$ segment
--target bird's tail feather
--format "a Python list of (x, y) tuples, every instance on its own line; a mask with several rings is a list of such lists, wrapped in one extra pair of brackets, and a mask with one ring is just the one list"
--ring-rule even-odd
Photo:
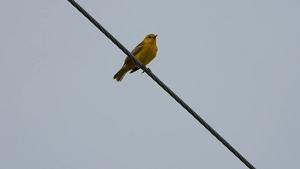
[(125, 67), (122, 67), (114, 76), (113, 78), (117, 80), (117, 81), (121, 81), (125, 75), (129, 70)]

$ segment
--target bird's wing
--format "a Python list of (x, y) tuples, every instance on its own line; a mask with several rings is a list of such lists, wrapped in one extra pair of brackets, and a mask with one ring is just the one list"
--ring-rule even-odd
[[(134, 56), (142, 50), (143, 46), (143, 41), (137, 45), (132, 51), (133, 52), (131, 52)], [(129, 63), (131, 60), (131, 58), (127, 56), (124, 63), (125, 64)]]
[(134, 68), (128, 73), (132, 73), (140, 69), (141, 68), (136, 67)]

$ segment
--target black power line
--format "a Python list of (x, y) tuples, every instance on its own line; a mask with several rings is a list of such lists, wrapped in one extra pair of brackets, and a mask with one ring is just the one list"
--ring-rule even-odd
[(199, 122), (213, 135), (226, 147), (238, 158), (250, 169), (255, 169), (255, 167), (246, 159), (232, 146), (216, 131), (203, 119), (190, 107), (178, 96), (166, 85), (147, 68), (136, 59), (119, 41), (115, 38), (101, 25), (87, 12), (76, 2), (73, 0), (67, 0), (77, 9), (91, 22), (117, 46), (128, 56), (147, 74), (162, 88), (169, 94), (197, 120)]

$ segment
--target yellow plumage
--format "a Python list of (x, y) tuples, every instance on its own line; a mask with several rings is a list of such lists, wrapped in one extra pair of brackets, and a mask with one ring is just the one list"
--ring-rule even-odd
[[(156, 39), (157, 35), (152, 34), (148, 34), (150, 35), (145, 36), (144, 40), (138, 45), (133, 49), (131, 53), (143, 64), (146, 65), (152, 61), (155, 57), (158, 49), (156, 45)], [(140, 68), (136, 65), (135, 64), (132, 59), (131, 59), (127, 56), (121, 69), (115, 74), (113, 78), (117, 80), (117, 81), (121, 81), (127, 72), (130, 71), (130, 73), (134, 72)]]

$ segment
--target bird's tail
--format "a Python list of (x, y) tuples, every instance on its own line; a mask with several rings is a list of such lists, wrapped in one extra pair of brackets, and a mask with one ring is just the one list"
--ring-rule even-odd
[(123, 66), (114, 76), (113, 78), (117, 80), (117, 81), (121, 81), (125, 75), (129, 70), (128, 68), (127, 70), (127, 68)]

